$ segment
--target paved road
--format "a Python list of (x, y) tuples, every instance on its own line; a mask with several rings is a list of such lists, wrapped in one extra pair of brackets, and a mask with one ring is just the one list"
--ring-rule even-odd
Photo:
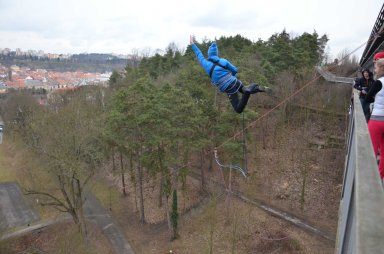
[(101, 229), (105, 235), (110, 241), (114, 249), (117, 254), (134, 254), (133, 250), (127, 241), (125, 236), (111, 217), (107, 212), (102, 206), (97, 198), (93, 194), (88, 192), (86, 195), (86, 200), (84, 209), (85, 214), (87, 218), (94, 221)]
[(7, 182), (3, 183), (0, 183), (0, 229), (4, 229), (3, 230), (19, 226), (26, 226), (32, 222), (36, 221), (40, 219), (37, 213), (28, 206), (23, 197), (23, 195), (17, 183), (11, 182)]
[[(36, 221), (40, 219), (37, 213), (28, 207), (23, 197), (23, 195), (17, 183), (9, 182), (4, 183), (0, 183), (0, 229), (7, 229), (19, 226), (23, 226), (26, 227), (10, 234), (2, 236), (0, 239), (1, 240), (18, 236), (61, 222), (64, 220), (69, 220), (71, 216), (67, 215), (53, 220), (41, 221), (40, 223), (29, 226), (31, 222)], [(86, 218), (96, 223), (111, 243), (114, 249), (116, 254), (135, 254), (127, 241), (124, 235), (108, 213), (102, 206), (97, 198), (92, 193), (87, 192), (84, 210)]]

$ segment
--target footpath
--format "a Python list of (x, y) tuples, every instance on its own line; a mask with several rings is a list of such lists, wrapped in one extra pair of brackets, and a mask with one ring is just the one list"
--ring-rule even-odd
[(102, 206), (97, 198), (91, 193), (88, 191), (85, 195), (86, 199), (84, 210), (86, 217), (91, 220), (95, 222), (100, 228), (107, 238), (108, 238), (117, 254), (134, 254), (132, 249), (121, 230), (120, 229), (106, 210)]
[[(103, 207), (98, 199), (90, 192), (86, 192), (85, 195), (86, 201), (84, 205), (84, 212), (87, 219), (90, 220), (100, 227), (103, 233), (110, 242), (116, 254), (134, 254), (134, 252), (123, 233), (104, 207)], [(7, 183), (6, 186), (8, 191), (5, 194), (1, 200), (12, 200), (12, 203), (17, 205), (12, 205), (8, 206), (16, 209), (9, 209), (7, 216), (1, 216), (6, 220), (1, 223), (9, 226), (14, 224), (14, 218), (19, 218), (21, 214), (25, 214), (25, 211), (31, 210), (19, 205), (24, 203), (22, 199), (22, 195), (14, 196), (9, 195), (9, 189), (20, 191), (16, 183)], [(70, 216), (67, 214), (58, 218), (38, 222), (37, 224), (29, 225), (17, 231), (1, 236), (0, 241), (30, 233), (34, 231), (43, 229), (44, 228), (67, 220), (71, 220)], [(28, 223), (23, 220), (19, 219), (20, 220), (24, 226)], [(34, 218), (38, 215), (33, 216), (34, 222), (39, 218)], [(31, 221), (30, 215), (26, 220)]]

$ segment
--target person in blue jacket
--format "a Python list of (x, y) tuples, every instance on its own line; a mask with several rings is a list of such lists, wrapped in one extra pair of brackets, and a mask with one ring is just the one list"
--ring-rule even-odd
[[(248, 86), (244, 86), (242, 82), (237, 79), (236, 75), (238, 71), (237, 67), (232, 64), (231, 62), (226, 59), (218, 57), (218, 48), (216, 43), (214, 42), (211, 44), (208, 50), (208, 59), (205, 58), (201, 51), (194, 42), (194, 37), (190, 35), (190, 41), (191, 47), (197, 58), (199, 62), (205, 71), (211, 78), (211, 83), (217, 87), (221, 92), (225, 92), (228, 96), (232, 106), (237, 113), (242, 113), (249, 99), (250, 95), (260, 92), (268, 92), (271, 90), (267, 87), (264, 87), (257, 84), (253, 83)], [(243, 94), (240, 100), (238, 93)]]

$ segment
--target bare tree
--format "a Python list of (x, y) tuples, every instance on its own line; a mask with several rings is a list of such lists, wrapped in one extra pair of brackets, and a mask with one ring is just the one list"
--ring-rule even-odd
[(134, 66), (134, 68), (138, 67), (139, 64), (141, 60), (140, 53), (139, 55), (139, 50), (137, 48), (133, 48), (131, 52), (132, 52), (130, 58), (130, 62), (133, 68)]
[(349, 50), (345, 49), (343, 51), (338, 54), (338, 62), (337, 66), (334, 67), (332, 71), (337, 74), (341, 76), (349, 76), (353, 75), (358, 68), (358, 60), (356, 56), (352, 54)]
[(70, 103), (55, 111), (43, 110), (32, 119), (28, 126), (31, 130), (28, 144), (32, 151), (36, 153), (41, 159), (42, 167), (47, 169), (52, 176), (57, 188), (56, 190), (49, 190), (45, 189), (43, 184), (32, 189), (28, 189), (26, 193), (40, 196), (40, 204), (46, 206), (52, 206), (60, 211), (69, 213), (82, 234), (85, 238), (87, 233), (83, 209), (84, 201), (85, 203), (84, 192), (87, 184), (94, 174), (97, 165), (102, 155), (101, 149), (99, 149), (100, 123), (95, 119), (100, 119), (100, 113), (91, 102), (85, 100), (86, 96), (76, 95), (70, 99)]

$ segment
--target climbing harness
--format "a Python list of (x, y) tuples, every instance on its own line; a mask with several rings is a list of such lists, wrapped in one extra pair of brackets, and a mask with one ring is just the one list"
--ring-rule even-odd
[(229, 70), (224, 66), (219, 63), (219, 61), (216, 61), (216, 62), (212, 60), (208, 60), (213, 63), (213, 65), (210, 70), (209, 75), (212, 79), (212, 74), (214, 69), (215, 69), (216, 66), (220, 66), (221, 67), (229, 72)]

